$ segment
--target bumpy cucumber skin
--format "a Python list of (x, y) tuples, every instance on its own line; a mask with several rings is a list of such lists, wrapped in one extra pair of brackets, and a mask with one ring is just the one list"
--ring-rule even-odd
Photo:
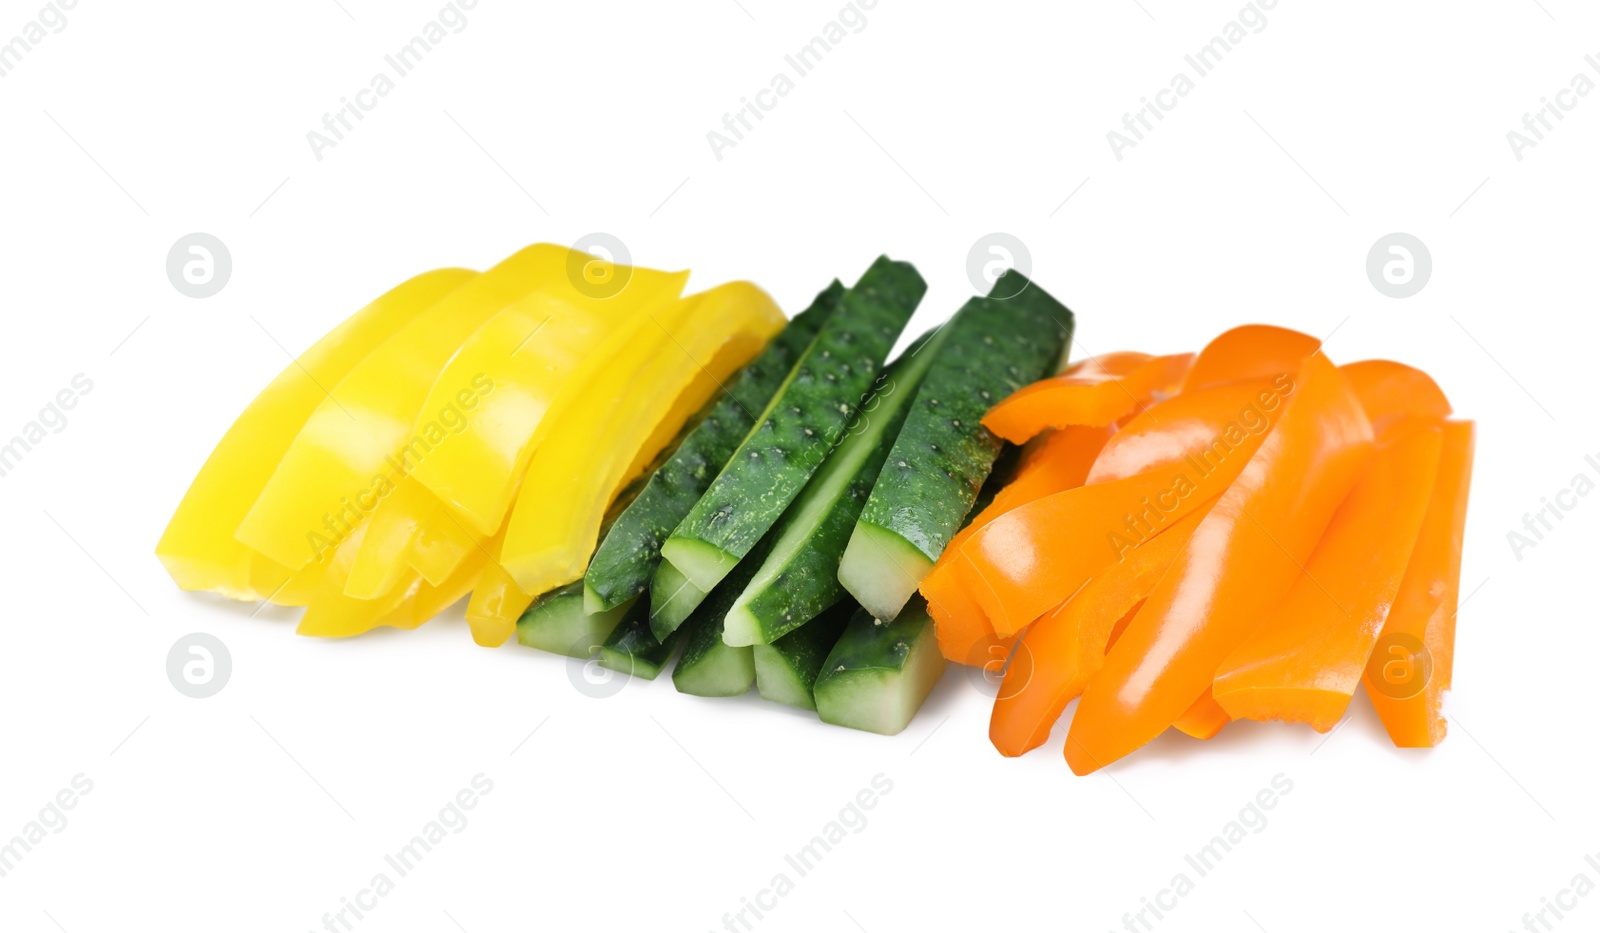
[(820, 718), (829, 723), (889, 735), (902, 731), (936, 684), (947, 663), (937, 649), (932, 620), (920, 598), (909, 603), (897, 619), (889, 623), (876, 620), (864, 608), (854, 615), (829, 654), (812, 690)]
[[(783, 637), (769, 644), (755, 646), (753, 650), (757, 653), (757, 687), (763, 698), (811, 710), (816, 710), (813, 688), (827, 658), (851, 618), (859, 608), (851, 599), (841, 599), (804, 624)], [(763, 679), (760, 674), (764, 667), (769, 671), (780, 667), (783, 683), (773, 684)]]
[(774, 338), (765, 350), (728, 382), (726, 389), (683, 433), (675, 452), (657, 469), (633, 503), (621, 515), (599, 545), (585, 576), (591, 608), (611, 608), (645, 591), (661, 558), (660, 547), (708, 488), (752, 426), (752, 418), (763, 410), (825, 321), (836, 311), (845, 288), (836, 280)]
[(1071, 338), (1072, 312), (1013, 269), (998, 278), (991, 292), (1011, 298), (979, 297), (966, 302), (947, 327), (951, 332), (919, 389), (911, 410), (859, 520), (899, 535), (931, 561), (936, 561), (967, 516), (1001, 448), (1001, 441), (979, 423), (990, 407), (1019, 388), (1049, 374)]
[[(796, 366), (786, 386), (767, 408), (707, 491), (671, 536), (700, 541), (736, 559), (746, 556), (779, 517), (821, 463), (872, 386), (890, 349), (926, 290), (926, 283), (911, 265), (880, 257), (842, 298), (839, 311), (829, 318)], [(695, 575), (687, 568), (680, 568), (693, 579)]]
[(825, 517), (795, 553), (786, 556), (783, 568), (758, 592), (742, 599), (737, 611), (753, 620), (759, 634), (757, 643), (770, 644), (801, 626), (846, 595), (838, 576), (839, 563), (856, 523), (906, 417), (926, 366), (936, 353), (943, 334), (937, 331), (922, 336), (884, 372), (883, 388), (861, 407), (841, 442), (816, 476), (790, 507), (776, 532), (780, 541), (806, 502), (837, 458), (846, 455), (856, 443), (876, 442)]
[(664, 642), (657, 640), (650, 630), (649, 610), (645, 600), (640, 599), (601, 646), (598, 663), (603, 667), (646, 680), (654, 680), (669, 660), (679, 641), (675, 633)]

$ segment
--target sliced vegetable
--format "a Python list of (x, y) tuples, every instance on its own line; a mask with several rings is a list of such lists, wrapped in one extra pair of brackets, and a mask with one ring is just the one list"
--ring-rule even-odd
[(1120, 758), (1171, 726), (1209, 685), (1218, 666), (1288, 592), (1341, 501), (1356, 482), (1372, 450), (1371, 431), (1360, 405), (1341, 373), (1318, 351), (1300, 366), (1296, 389), (1267, 444), (1251, 457), (1250, 468), (1227, 488), (1106, 658), (1104, 666), (1086, 687), (1069, 732), (1065, 756), (1074, 773), (1086, 774)]
[[(650, 631), (648, 604), (644, 598), (636, 598), (622, 621), (612, 632), (601, 647), (598, 662), (602, 667), (648, 680), (655, 679), (670, 659), (680, 640), (675, 633), (664, 642), (658, 641)], [(585, 608), (589, 605), (586, 599)]]
[(525, 592), (543, 591), (581, 578), (596, 544), (606, 505), (677, 396), (708, 371), (717, 385), (750, 360), (785, 321), (771, 298), (750, 284), (737, 282), (721, 286), (651, 313), (656, 336), (627, 346), (612, 359), (603, 383), (586, 385), (582, 396), (565, 412), (560, 426), (534, 453), (507, 526), (500, 562)]
[(585, 574), (586, 591), (590, 612), (609, 608), (646, 591), (661, 560), (661, 546), (710, 485), (751, 427), (754, 414), (764, 409), (825, 320), (837, 309), (844, 287), (836, 280), (782, 330), (759, 356), (733, 377), (702, 419), (692, 427), (669, 459), (656, 471), (636, 501), (621, 516), (601, 542)]
[(980, 422), (990, 405), (1050, 371), (1063, 356), (1073, 322), (1071, 311), (1013, 269), (997, 279), (989, 297), (971, 299), (956, 313), (911, 409), (848, 544), (838, 572), (842, 586), (877, 618), (894, 619), (963, 523), (998, 454), (1001, 442)]
[(1191, 737), (1202, 740), (1209, 740), (1221, 731), (1232, 719), (1229, 714), (1214, 698), (1209, 688), (1174, 722), (1173, 727)]
[(233, 599), (266, 600), (286, 585), (292, 569), (268, 559), (233, 536), (299, 433), (328, 397), (326, 388), (336, 386), (372, 352), (445, 297), (478, 274), (467, 269), (441, 269), (419, 275), (385, 293), (324, 336), (277, 375), (246, 408), (215, 447), (183, 497), (157, 544), (156, 555), (180, 589), (216, 592)]
[(776, 522), (839, 439), (858, 405), (867, 397), (891, 347), (927, 288), (913, 266), (880, 257), (842, 297), (840, 310), (825, 321), (817, 335), (715, 481), (663, 546), (663, 556), (700, 591), (709, 592)]
[(827, 657), (813, 688), (816, 708), (822, 721), (890, 736), (904, 730), (943, 673), (946, 663), (938, 648), (932, 622), (920, 598), (907, 605), (894, 621), (878, 621), (863, 607), (852, 618)]
[(982, 423), (998, 436), (1019, 444), (1050, 428), (1064, 428), (1070, 425), (1108, 426), (1143, 405), (1142, 399), (1160, 400), (1176, 393), (1193, 361), (1192, 353), (1157, 357), (1142, 353), (1111, 353), (1076, 364), (1060, 375), (1028, 385), (1009, 395), (985, 415)]
[[(772, 546), (773, 536), (769, 535), (757, 543), (747, 559), (743, 561), (695, 607), (675, 634), (684, 644), (673, 673), (674, 686), (681, 692), (699, 696), (716, 697), (744, 695), (754, 683), (755, 673), (752, 649), (747, 646), (730, 646), (723, 639), (723, 621), (734, 601), (750, 580)], [(662, 562), (663, 570), (670, 565)]]
[(887, 369), (877, 391), (861, 407), (841, 441), (791, 505), (775, 529), (777, 536), (773, 549), (730, 610), (724, 622), (724, 639), (731, 645), (769, 644), (795, 630), (845, 595), (838, 576), (841, 557), (861, 511), (883, 467), (920, 384), (952, 328), (943, 328), (925, 335)]
[(601, 648), (633, 605), (631, 601), (613, 609), (591, 614), (584, 609), (582, 582), (573, 582), (558, 588), (535, 599), (518, 621), (516, 627), (517, 640), (520, 645), (577, 658), (589, 659)]
[(853, 600), (842, 599), (801, 626), (769, 644), (758, 644), (752, 647), (758, 691), (763, 698), (809, 710), (815, 710), (814, 686), (828, 656), (847, 624), (858, 608)]
[(650, 589), (650, 622), (653, 634), (662, 641), (685, 622), (706, 597), (706, 593), (698, 588), (669, 561), (659, 561)]

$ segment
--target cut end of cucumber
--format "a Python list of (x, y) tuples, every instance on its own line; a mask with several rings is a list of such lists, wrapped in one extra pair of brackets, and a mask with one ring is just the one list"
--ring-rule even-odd
[(673, 675), (674, 685), (679, 692), (704, 697), (718, 697), (739, 696), (747, 692), (756, 679), (752, 648), (746, 647), (731, 647), (721, 643), (719, 638), (717, 642), (695, 658), (692, 666), (686, 666), (681, 660)]
[(808, 710), (816, 710), (816, 704), (811, 690), (780, 651), (770, 645), (758, 644), (752, 647), (752, 654), (758, 691), (762, 698)]
[(657, 570), (652, 582), (650, 594), (650, 628), (658, 641), (663, 641), (681, 626), (706, 597), (706, 592), (698, 588), (670, 563), (663, 561)]
[(764, 645), (767, 640), (763, 634), (763, 628), (759, 619), (742, 603), (736, 603), (728, 613), (723, 622), (722, 638), (727, 645), (737, 647)]
[(819, 718), (828, 723), (891, 736), (903, 730), (939, 680), (947, 663), (938, 648), (932, 621), (918, 603), (918, 609), (893, 622), (882, 622), (858, 614), (829, 656), (813, 690)]
[(838, 575), (840, 584), (876, 619), (893, 621), (916, 592), (921, 580), (931, 571), (933, 564), (919, 549), (894, 532), (866, 522), (857, 522), (840, 564)]
[(588, 613), (593, 614), (603, 612), (616, 607), (606, 605), (603, 597), (585, 582), (584, 591), (584, 610)]
[(692, 538), (672, 537), (662, 547), (662, 557), (702, 592), (709, 592), (739, 563), (739, 558), (713, 545)]
[(630, 608), (632, 601), (609, 611), (592, 614), (585, 611), (583, 594), (580, 587), (574, 586), (552, 592), (534, 602), (517, 623), (517, 640), (524, 646), (577, 658), (590, 658), (600, 648)]
[(598, 662), (600, 666), (610, 670), (647, 680), (654, 680), (660, 673), (664, 665), (654, 663), (643, 656), (614, 648), (602, 647), (599, 653)]

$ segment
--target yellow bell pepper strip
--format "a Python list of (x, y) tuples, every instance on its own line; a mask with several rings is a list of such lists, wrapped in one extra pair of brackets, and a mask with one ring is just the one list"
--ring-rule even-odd
[[(959, 549), (956, 570), (1000, 636), (1009, 636), (1059, 604), (1126, 552), (1215, 496), (1238, 476), (1269, 434), (1270, 420), (1257, 409), (1262, 397), (1281, 398), (1267, 381), (1217, 386), (1183, 394), (1148, 409), (1108, 442), (1085, 485), (1036, 500), (1011, 511), (974, 533)], [(1095, 474), (1108, 457), (1121, 465), (1136, 464), (1139, 468), (1124, 477), (1096, 483)]]
[[(438, 421), (426, 421), (429, 429), (413, 436), (413, 428), (436, 377), (459, 346), (489, 316), (530, 291), (564, 279), (567, 249), (544, 243), (524, 249), (454, 291), (420, 315), (357, 365), (316, 409), (287, 451), (234, 535), (241, 543), (294, 570), (324, 557), (392, 491), (395, 483), (438, 446), (447, 446), (453, 439)], [(495, 389), (486, 377), (452, 388), (483, 395)]]
[(1063, 428), (1069, 425), (1108, 426), (1142, 405), (1141, 399), (1162, 399), (1175, 394), (1194, 360), (1193, 353), (1154, 357), (1144, 353), (1122, 352), (1095, 357), (1075, 365), (1059, 375), (1023, 387), (992, 407), (981, 422), (999, 437), (1020, 444), (1049, 428)]
[(404, 558), (406, 545), (417, 528), (419, 514), (424, 514), (436, 502), (426, 489), (408, 478), (399, 482), (393, 492), (381, 502), (368, 521), (362, 544), (356, 556), (344, 586), (345, 595), (360, 599), (375, 599), (392, 590), (411, 568)]
[[(652, 311), (646, 323), (657, 332), (652, 339), (646, 331), (619, 352), (605, 372), (589, 383), (543, 444), (534, 453), (509, 520), (500, 562), (525, 593), (542, 593), (580, 578), (595, 547), (606, 507), (657, 425), (667, 417), (678, 394), (693, 383), (702, 368), (717, 367), (713, 375), (719, 384), (752, 358), (783, 325), (785, 316), (765, 293), (749, 283), (734, 282)], [(735, 348), (722, 353), (725, 343)]]
[(990, 737), (998, 752), (1009, 757), (1019, 756), (1043, 743), (1068, 703), (1080, 695), (1089, 677), (1102, 665), (1116, 626), (1129, 618), (1130, 611), (1148, 597), (1211, 507), (1209, 502), (1124, 556), (1121, 561), (1105, 569), (1065, 602), (1027, 628), (1017, 652), (1029, 662), (1009, 668), (991, 712)]
[(379, 626), (409, 598), (420, 583), (420, 578), (413, 573), (406, 580), (379, 599), (369, 600), (353, 598), (344, 594), (344, 582), (355, 561), (361, 540), (370, 526), (364, 522), (356, 527), (328, 559), (326, 573), (316, 594), (309, 603), (296, 629), (297, 633), (310, 636), (338, 638), (359, 635)]
[(1213, 697), (1211, 690), (1207, 689), (1173, 724), (1174, 728), (1190, 737), (1202, 740), (1209, 740), (1221, 731), (1232, 719), (1227, 712)]
[(1376, 451), (1368, 470), (1339, 509), (1285, 601), (1271, 613), (1271, 620), (1232, 652), (1215, 672), (1215, 698), (1233, 718), (1308, 722), (1319, 732), (1328, 732), (1343, 715), (1358, 684), (1400, 584), (1420, 530), (1439, 464), (1440, 429), (1431, 428), (1410, 433)]
[(418, 524), (404, 551), (404, 560), (433, 585), (440, 585), (471, 552), (486, 545), (493, 537), (479, 537), (468, 531), (445, 505), (434, 498), (429, 513)]
[[(574, 393), (562, 393), (566, 385), (582, 386), (609, 368), (630, 338), (656, 326), (645, 317), (653, 309), (679, 298), (689, 273), (637, 269), (616, 271), (628, 282), (623, 291), (608, 297), (592, 297), (565, 281), (527, 296), (496, 314), (465, 342), (440, 375), (422, 408), (423, 414), (460, 407), (458, 434), (417, 465), (411, 476), (446, 504), (469, 530), (481, 536), (493, 535), (501, 526), (531, 456)], [(492, 395), (479, 399), (461, 390), (482, 373), (496, 386)]]
[(1461, 553), (1474, 451), (1474, 424), (1469, 421), (1448, 421), (1444, 426), (1438, 473), (1423, 523), (1405, 573), (1363, 678), (1374, 706), (1396, 747), (1434, 747), (1445, 738), (1446, 726), (1441, 707), (1443, 693), (1451, 688), (1456, 611), (1458, 607)]
[(283, 588), (291, 570), (256, 553), (235, 539), (233, 534), (303, 426), (327, 397), (325, 388), (336, 385), (364, 358), (427, 309), (477, 274), (466, 269), (441, 269), (419, 275), (385, 293), (324, 336), (289, 365), (250, 403), (217, 445), (184, 496), (156, 547), (156, 555), (181, 589), (217, 592), (233, 599), (260, 600)]
[(1296, 377), (1297, 387), (1282, 415), (1248, 465), (1211, 510), (1084, 689), (1069, 734), (1064, 756), (1075, 774), (1087, 774), (1134, 751), (1176, 721), (1210, 685), (1217, 668), (1287, 594), (1334, 513), (1364, 469), (1372, 449), (1372, 432), (1358, 400), (1341, 373), (1318, 351), (1304, 361)]
[(514, 634), (517, 621), (533, 601), (534, 595), (522, 590), (499, 562), (500, 541), (496, 541), (490, 550), (493, 560), (487, 562), (473, 587), (466, 614), (474, 642), (485, 647), (498, 647)]

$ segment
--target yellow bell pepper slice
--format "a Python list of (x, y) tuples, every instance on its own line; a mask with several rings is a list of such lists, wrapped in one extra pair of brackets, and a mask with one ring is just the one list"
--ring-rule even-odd
[(522, 590), (498, 562), (486, 561), (473, 589), (466, 614), (474, 642), (485, 647), (498, 647), (513, 635), (519, 618), (532, 602), (534, 596)]
[(288, 365), (248, 406), (216, 446), (184, 496), (156, 547), (156, 555), (181, 589), (216, 592), (234, 599), (259, 600), (288, 587), (291, 570), (260, 555), (234, 539), (234, 534), (294, 439), (327, 396), (324, 388), (334, 386), (374, 350), (433, 305), (477, 274), (467, 269), (441, 269), (419, 275), (390, 290), (340, 324)]
[[(438, 374), (457, 349), (488, 317), (534, 289), (564, 279), (567, 248), (541, 243), (522, 250), (456, 290), (424, 312), (355, 367), (314, 412), (287, 451), (234, 535), (239, 542), (296, 571), (328, 556), (418, 462), (453, 438), (441, 425), (443, 413), (433, 412), (440, 420), (423, 420), (428, 429), (417, 435), (412, 430)], [(486, 395), (495, 388), (485, 377), (451, 389)]]
[(590, 381), (532, 457), (507, 526), (500, 563), (524, 593), (542, 593), (581, 577), (595, 545), (606, 507), (662, 421), (668, 417), (677, 398), (705, 369), (720, 383), (751, 359), (786, 320), (770, 297), (750, 283), (734, 281), (652, 312), (638, 337), (622, 347), (610, 366)]
[(369, 526), (363, 523), (356, 526), (337, 548), (327, 561), (327, 569), (315, 596), (311, 599), (297, 627), (298, 634), (322, 637), (348, 637), (361, 634), (383, 624), (385, 619), (398, 610), (420, 585), (420, 577), (412, 573), (409, 579), (378, 599), (359, 599), (345, 595), (344, 585)]
[[(584, 383), (609, 366), (629, 336), (640, 331), (639, 318), (653, 308), (678, 299), (687, 280), (688, 273), (619, 268), (610, 275), (625, 277), (626, 287), (610, 297), (591, 297), (569, 282), (531, 294), (495, 315), (462, 346), (431, 391), (422, 411), (474, 405), (460, 434), (416, 466), (412, 476), (446, 504), (469, 530), (486, 537), (499, 530), (530, 458), (570, 393), (563, 395), (564, 386)], [(486, 374), (496, 386), (492, 396), (479, 400), (455, 392), (478, 374)]]

